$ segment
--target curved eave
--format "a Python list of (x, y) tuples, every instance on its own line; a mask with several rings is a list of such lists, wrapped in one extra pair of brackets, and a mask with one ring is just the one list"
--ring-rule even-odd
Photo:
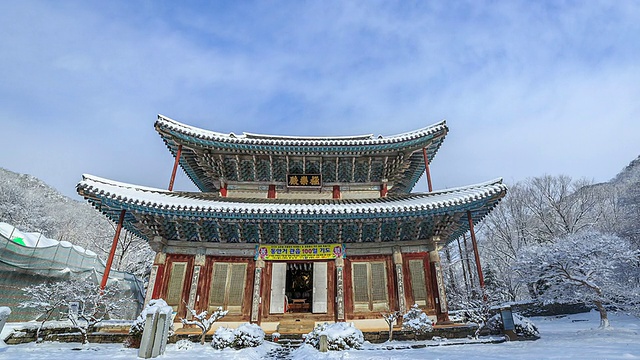
[(336, 200), (300, 201), (269, 199), (246, 201), (218, 198), (200, 193), (170, 192), (163, 190), (136, 186), (112, 181), (84, 174), (82, 181), (77, 186), (78, 193), (115, 222), (121, 210), (126, 210), (125, 227), (134, 234), (149, 240), (149, 227), (154, 225), (140, 223), (140, 218), (145, 216), (163, 221), (171, 221), (189, 223), (215, 220), (220, 222), (253, 223), (265, 222), (314, 223), (318, 224), (339, 222), (378, 221), (417, 219), (438, 216), (446, 216), (450, 218), (451, 230), (443, 240), (447, 242), (452, 241), (468, 230), (468, 221), (462, 215), (469, 211), (474, 223), (481, 221), (506, 193), (506, 187), (499, 179), (481, 184), (429, 193), (420, 193), (394, 196), (386, 198), (362, 200)]
[(198, 128), (181, 123), (159, 114), (155, 127), (162, 137), (173, 137), (208, 148), (214, 148), (250, 151), (265, 151), (284, 150), (288, 152), (307, 152), (315, 150), (319, 152), (334, 151), (336, 147), (348, 146), (355, 152), (365, 152), (369, 150), (379, 150), (383, 147), (402, 148), (406, 147), (411, 141), (423, 139), (430, 136), (446, 133), (448, 129), (444, 120), (432, 125), (410, 132), (389, 136), (381, 136), (375, 137), (371, 135), (327, 137), (319, 137), (264, 135), (250, 134), (246, 133), (242, 135), (226, 134)]
[(247, 134), (239, 135), (219, 133), (186, 125), (159, 114), (155, 127), (173, 156), (177, 156), (178, 146), (183, 145), (180, 165), (191, 180), (201, 191), (214, 192), (219, 190), (217, 179), (209, 177), (206, 169), (202, 168), (198, 153), (226, 153), (250, 155), (301, 156), (372, 156), (402, 152), (410, 156), (411, 162), (409, 168), (398, 175), (392, 193), (409, 193), (425, 168), (421, 152), (421, 148), (426, 148), (429, 159), (433, 160), (448, 131), (445, 120), (427, 127), (398, 135), (374, 137), (370, 135), (333, 137), (300, 137)]

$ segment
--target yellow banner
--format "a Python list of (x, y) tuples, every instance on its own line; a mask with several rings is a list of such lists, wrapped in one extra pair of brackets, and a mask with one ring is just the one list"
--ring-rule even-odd
[(331, 259), (342, 258), (346, 256), (344, 245), (340, 244), (309, 244), (307, 245), (260, 245), (256, 247), (256, 259), (269, 260), (308, 260)]

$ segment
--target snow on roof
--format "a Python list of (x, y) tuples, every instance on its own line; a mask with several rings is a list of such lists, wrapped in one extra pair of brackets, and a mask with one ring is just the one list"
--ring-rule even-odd
[(60, 241), (48, 238), (37, 232), (23, 232), (8, 223), (0, 222), (0, 235), (16, 243), (27, 247), (38, 248), (46, 248), (60, 245), (60, 246), (68, 248), (72, 247), (77, 251), (81, 253), (85, 253), (90, 256), (95, 256), (96, 254), (90, 250), (86, 250), (82, 247), (78, 246), (66, 241)]
[(371, 135), (319, 137), (293, 136), (267, 135), (248, 133), (237, 135), (233, 133), (227, 134), (202, 129), (184, 124), (162, 115), (158, 115), (158, 119), (156, 122), (156, 129), (165, 129), (174, 131), (205, 140), (214, 141), (255, 145), (297, 146), (301, 145), (310, 146), (333, 146), (356, 145), (377, 145), (401, 142), (416, 139), (436, 133), (441, 132), (446, 132), (447, 128), (445, 119), (435, 124), (416, 130), (400, 134), (389, 136), (381, 136), (375, 137)]
[(502, 179), (497, 179), (479, 184), (428, 193), (415, 193), (403, 196), (362, 200), (339, 200), (328, 202), (308, 202), (280, 200), (276, 199), (270, 201), (262, 199), (258, 202), (237, 201), (229, 198), (203, 198), (200, 193), (171, 192), (167, 190), (132, 185), (85, 174), (82, 181), (77, 185), (79, 192), (86, 197), (108, 198), (123, 203), (127, 203), (143, 207), (177, 211), (223, 213), (282, 214), (286, 213), (303, 214), (337, 214), (360, 213), (383, 213), (406, 212), (443, 208), (470, 203), (506, 191), (506, 186), (502, 183)]

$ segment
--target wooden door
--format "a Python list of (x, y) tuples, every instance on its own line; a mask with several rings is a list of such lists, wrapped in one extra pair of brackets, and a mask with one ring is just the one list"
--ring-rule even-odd
[(313, 296), (312, 313), (327, 313), (327, 262), (313, 262)]
[(284, 304), (285, 300), (286, 271), (286, 263), (272, 263), (272, 274), (270, 302), (270, 314), (283, 314), (285, 306)]

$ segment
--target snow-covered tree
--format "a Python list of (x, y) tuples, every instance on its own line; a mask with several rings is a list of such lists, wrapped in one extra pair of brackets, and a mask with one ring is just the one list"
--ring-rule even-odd
[(67, 305), (72, 301), (77, 301), (80, 305), (80, 309), (78, 313), (69, 312), (68, 317), (75, 328), (79, 330), (83, 338), (83, 344), (88, 343), (88, 330), (93, 328), (97, 324), (104, 320), (113, 316), (118, 316), (123, 307), (124, 303), (132, 300), (122, 296), (121, 292), (116, 285), (108, 285), (102, 290), (99, 285), (89, 280), (84, 281), (70, 281), (71, 294), (67, 299)]
[(503, 301), (517, 301), (528, 295), (535, 299), (537, 295), (534, 284), (521, 281), (526, 274), (521, 274), (515, 264), (521, 252), (531, 246), (552, 241), (558, 237), (585, 231), (587, 229), (598, 228), (609, 220), (605, 215), (610, 204), (610, 200), (602, 190), (587, 180), (574, 180), (567, 176), (545, 176), (533, 178), (509, 186), (509, 192), (497, 208), (492, 211), (483, 222), (483, 226), (479, 232), (480, 238), (479, 244), (487, 286), (494, 287), (489, 291)]
[(383, 318), (387, 324), (388, 325), (389, 333), (388, 341), (392, 341), (393, 333), (393, 327), (397, 320), (401, 315), (399, 311), (393, 311), (395, 312), (381, 313), (381, 314)]
[(478, 324), (477, 331), (473, 334), (476, 339), (491, 316), (491, 309), (495, 306), (499, 304), (501, 300), (493, 294), (478, 286), (473, 288), (470, 292), (462, 293), (456, 298), (452, 298), (451, 304), (452, 309), (456, 309), (456, 314), (460, 321)]
[(67, 282), (47, 282), (26, 287), (22, 289), (27, 300), (19, 304), (19, 307), (36, 309), (39, 313), (40, 323), (36, 331), (36, 341), (41, 342), (40, 333), (45, 323), (50, 320), (55, 313), (67, 305), (67, 298), (69, 295), (69, 287)]
[(192, 321), (184, 318), (181, 319), (182, 324), (187, 325), (196, 325), (201, 331), (201, 345), (204, 345), (206, 333), (210, 330), (213, 324), (214, 323), (222, 318), (228, 314), (228, 310), (223, 310), (222, 307), (218, 307), (218, 309), (209, 316), (206, 310), (199, 313), (192, 309), (187, 306), (188, 310), (192, 316)]
[(550, 243), (533, 246), (523, 251), (519, 259), (518, 266), (521, 273), (526, 275), (523, 280), (533, 283), (543, 284), (544, 288), (539, 293), (542, 299), (548, 302), (582, 302), (593, 303), (599, 312), (601, 321), (600, 326), (604, 328), (610, 326), (605, 305), (612, 304), (625, 309), (630, 304), (637, 303), (640, 254), (637, 249), (633, 249), (628, 240), (612, 235), (589, 231), (581, 233), (563, 236)]
[[(68, 311), (66, 315), (75, 328), (79, 330), (83, 338), (83, 344), (88, 342), (88, 330), (92, 328), (98, 323), (108, 317), (118, 315), (124, 303), (131, 300), (123, 296), (115, 285), (108, 286), (103, 290), (96, 284), (89, 280), (69, 280), (57, 282), (49, 282), (30, 286), (23, 289), (28, 299), (20, 304), (21, 307), (35, 308), (42, 313), (42, 319), (36, 333), (36, 340), (40, 340), (39, 335), (44, 324), (58, 311)], [(67, 310), (72, 302), (78, 302), (80, 306), (78, 315)]]

